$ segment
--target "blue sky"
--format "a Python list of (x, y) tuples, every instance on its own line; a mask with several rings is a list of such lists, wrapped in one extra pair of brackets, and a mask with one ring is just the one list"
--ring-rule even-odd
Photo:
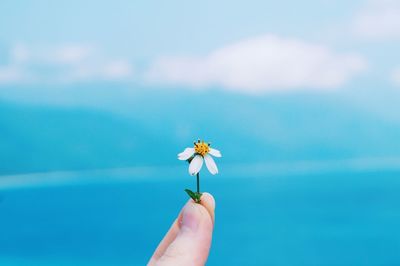
[(171, 1), (1, 1), (0, 6), (0, 85), (77, 82), (88, 81), (127, 81), (152, 86), (173, 86), (198, 89), (217, 87), (233, 92), (256, 94), (277, 91), (291, 92), (300, 90), (333, 91), (349, 87), (376, 86), (395, 89), (400, 88), (400, 54), (397, 48), (400, 42), (400, 3), (393, 0), (325, 1), (287, 1), (204, 1), (200, 2)]
[[(166, 1), (11, 1), (0, 2), (0, 106), (7, 106), (7, 102), (45, 106), (41, 120), (46, 125), (53, 109), (45, 109), (50, 105), (65, 106), (83, 110), (90, 109), (130, 117), (136, 122), (142, 121), (144, 130), (171, 133), (171, 139), (178, 140), (197, 138), (200, 132), (215, 140), (224, 130), (235, 131), (232, 138), (241, 137), (270, 144), (284, 154), (294, 155), (298, 144), (306, 150), (320, 149), (324, 152), (335, 154), (336, 147), (355, 148), (353, 155), (360, 155), (365, 145), (390, 152), (398, 142), (394, 135), (400, 122), (400, 55), (398, 48), (400, 41), (400, 2), (395, 0), (323, 1), (204, 1), (200, 2)], [(197, 114), (197, 120), (189, 113), (182, 115), (182, 110), (195, 113), (200, 108), (195, 108), (194, 99), (209, 108)], [(228, 118), (235, 120), (237, 115), (248, 122), (247, 127), (233, 126)], [(215, 130), (201, 126), (210, 117), (214, 118)], [(57, 143), (65, 144), (66, 150), (75, 145), (67, 143), (61, 132)], [(35, 145), (41, 146), (31, 128), (27, 131)], [(313, 113), (326, 116), (329, 121), (313, 117)], [(225, 110), (222, 116), (215, 117), (214, 111)], [(28, 115), (31, 109), (24, 105), (19, 105)], [(311, 140), (308, 142), (298, 143), (298, 139)], [(41, 133), (41, 127), (32, 127)], [(15, 155), (21, 150), (17, 146)]]
[(352, 14), (362, 7), (363, 1), (293, 1), (202, 1), (201, 3), (182, 1), (61, 1), (56, 3), (49, 1), (2, 1), (1, 5), (2, 15), (0, 19), (1, 24), (12, 26), (2, 28), (3, 41), (10, 42), (21, 41), (31, 43), (42, 43), (88, 42), (100, 43), (110, 50), (121, 49), (129, 55), (137, 57), (161, 55), (159, 53), (192, 52), (206, 52), (211, 49), (239, 39), (251, 37), (268, 33), (275, 33), (313, 38), (340, 21), (351, 18)]

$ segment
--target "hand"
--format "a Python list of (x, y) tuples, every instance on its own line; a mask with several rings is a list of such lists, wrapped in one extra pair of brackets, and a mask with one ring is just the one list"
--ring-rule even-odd
[(203, 193), (201, 200), (201, 204), (197, 204), (191, 198), (186, 204), (159, 245), (148, 263), (149, 266), (178, 266), (182, 265), (186, 266), (191, 265), (196, 266), (205, 265), (207, 260), (211, 244), (214, 221), (214, 217), (215, 201), (211, 194), (207, 193)]

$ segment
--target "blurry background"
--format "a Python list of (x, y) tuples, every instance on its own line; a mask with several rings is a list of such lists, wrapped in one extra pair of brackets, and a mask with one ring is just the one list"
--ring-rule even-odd
[(400, 2), (395, 0), (319, 1), (175, 1), (82, 1), (6, 0), (0, 2), (0, 265), (144, 265), (188, 197), (182, 190), (195, 187), (195, 179), (187, 174), (187, 165), (177, 160), (175, 155), (200, 137), (222, 151), (223, 158), (216, 160), (221, 174), (214, 176), (202, 171), (202, 188), (215, 196), (217, 203), (217, 223), (208, 265), (400, 265), (400, 213), (398, 207), (400, 194)]

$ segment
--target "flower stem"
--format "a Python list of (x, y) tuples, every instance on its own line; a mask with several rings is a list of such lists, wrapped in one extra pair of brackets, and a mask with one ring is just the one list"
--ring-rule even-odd
[(200, 185), (199, 174), (198, 172), (196, 176), (197, 178), (197, 193), (200, 193)]

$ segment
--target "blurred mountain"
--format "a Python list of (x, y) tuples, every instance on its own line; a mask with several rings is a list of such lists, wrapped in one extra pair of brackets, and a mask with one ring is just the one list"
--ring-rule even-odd
[[(125, 119), (107, 114), (88, 110), (24, 106), (6, 104), (2, 103), (0, 107), (0, 173), (13, 173), (76, 169), (91, 169), (115, 167), (125, 167), (133, 165), (143, 165), (147, 163), (163, 163), (160, 158), (149, 152), (153, 148), (160, 145), (159, 140), (152, 132), (148, 132), (142, 124), (131, 119)], [(167, 141), (165, 147), (171, 147)]]
[[(221, 150), (227, 163), (340, 159), (366, 157), (389, 157), (400, 156), (400, 122), (395, 119), (388, 119), (365, 108), (360, 108), (339, 95), (331, 94), (279, 94), (264, 96), (245, 96), (222, 92), (217, 90), (204, 92), (196, 91), (149, 89), (134, 90), (130, 89), (112, 89), (101, 87), (96, 90), (58, 90), (56, 94), (40, 98), (40, 94), (18, 99), (2, 96), (3, 100), (0, 105), (0, 174), (4, 174), (59, 170), (72, 170), (151, 165), (172, 165), (177, 163), (176, 154), (198, 138), (213, 141), (212, 145)], [(30, 95), (26, 92), (20, 95)]]

